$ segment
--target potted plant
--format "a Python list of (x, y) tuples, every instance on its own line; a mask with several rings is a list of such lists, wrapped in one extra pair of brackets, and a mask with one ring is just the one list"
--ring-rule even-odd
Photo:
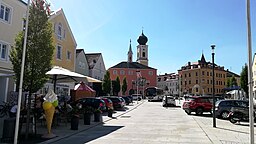
[(90, 125), (91, 120), (91, 116), (94, 110), (93, 108), (89, 106), (85, 106), (83, 109), (84, 119), (84, 124), (86, 125)]
[(113, 113), (114, 110), (112, 109), (108, 109), (108, 117), (112, 117)]
[(95, 109), (94, 114), (94, 121), (96, 122), (100, 122), (102, 111), (99, 109)]
[(73, 107), (72, 108), (72, 109), (70, 113), (71, 113), (71, 130), (78, 130), (78, 127), (80, 115), (79, 116), (81, 108), (80, 106), (75, 106)]

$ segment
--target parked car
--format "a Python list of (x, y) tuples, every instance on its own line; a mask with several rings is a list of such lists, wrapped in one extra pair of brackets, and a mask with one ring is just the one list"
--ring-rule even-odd
[(175, 98), (172, 96), (164, 96), (163, 99), (163, 104), (162, 102), (163, 107), (174, 106), (176, 106)]
[(101, 111), (105, 111), (106, 109), (106, 105), (104, 101), (102, 99), (98, 98), (90, 97), (86, 97), (88, 98), (83, 98), (76, 101), (72, 104), (73, 106), (79, 103), (82, 104), (82, 107), (89, 106), (93, 107), (95, 109), (100, 109)]
[[(189, 96), (191, 97), (186, 97), (185, 102), (184, 100), (183, 107), (182, 105), (184, 111), (188, 114), (191, 114), (191, 112), (195, 112), (197, 116), (198, 115), (202, 115), (205, 112), (211, 112), (212, 114), (213, 98), (210, 96)], [(215, 99), (216, 103), (218, 100), (224, 99), (221, 97), (217, 97), (216, 95)]]
[(106, 111), (111, 110), (113, 110), (114, 109), (113, 104), (113, 103), (109, 98), (103, 97), (98, 97), (101, 99), (105, 102), (106, 106)]
[(142, 98), (141, 94), (132, 94), (132, 97), (134, 101), (137, 101), (137, 98), (139, 102)]
[(249, 102), (244, 100), (219, 100), (221, 101), (217, 101), (215, 105), (215, 113), (217, 118), (227, 119), (228, 118), (228, 114), (229, 114), (232, 108), (238, 109), (242, 108), (240, 109), (248, 108), (249, 104)]
[(125, 102), (121, 101), (123, 100), (116, 96), (106, 96), (106, 98), (110, 99), (112, 101), (114, 109), (116, 110), (119, 109), (123, 109), (125, 105)]
[(128, 96), (123, 96), (121, 97), (125, 100), (125, 104), (128, 105), (131, 103), (132, 103), (131, 97), (130, 99)]

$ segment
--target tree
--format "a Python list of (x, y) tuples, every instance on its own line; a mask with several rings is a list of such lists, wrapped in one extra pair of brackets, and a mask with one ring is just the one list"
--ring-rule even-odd
[(127, 90), (127, 84), (126, 77), (125, 76), (123, 80), (122, 84), (123, 82), (122, 87), (122, 93), (124, 96)]
[(121, 89), (120, 80), (119, 76), (117, 76), (116, 79), (116, 93), (118, 96), (118, 92), (119, 93)]
[(226, 83), (226, 87), (229, 87), (233, 85), (231, 85), (231, 81), (230, 77), (228, 77)]
[(248, 97), (248, 67), (246, 63), (244, 67), (242, 67), (242, 71), (240, 77), (241, 75), (240, 82), (241, 87), (246, 93)]
[(231, 86), (237, 86), (238, 84), (237, 85), (237, 81), (234, 76), (234, 74), (231, 79)]
[(112, 85), (113, 93), (114, 95), (118, 95), (118, 94), (120, 91), (120, 79), (118, 75), (115, 80), (112, 81)]
[[(28, 100), (27, 115), (28, 118), (30, 114), (31, 95), (39, 90), (47, 82), (48, 78), (46, 72), (50, 70), (52, 66), (52, 61), (54, 49), (53, 43), (52, 32), (52, 25), (48, 20), (50, 15), (49, 14), (49, 5), (42, 0), (38, 0), (33, 2), (33, 3), (30, 7), (30, 11), (28, 23), (28, 27), (27, 40), (25, 62), (24, 73), (23, 86), (23, 90), (29, 92)], [(21, 31), (15, 39), (15, 44), (10, 53), (10, 60), (13, 65), (13, 70), (15, 74), (16, 83), (17, 87), (19, 87), (21, 67), (24, 36), (24, 31)], [(29, 117), (26, 125), (26, 138), (28, 137), (29, 125)]]
[(111, 83), (110, 74), (108, 70), (104, 76), (104, 78), (102, 84), (102, 89), (104, 93), (108, 95), (109, 93), (110, 95), (111, 89)]

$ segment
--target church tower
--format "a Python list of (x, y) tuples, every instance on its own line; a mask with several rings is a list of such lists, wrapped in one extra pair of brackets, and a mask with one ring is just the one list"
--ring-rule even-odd
[(148, 40), (148, 39), (144, 34), (142, 29), (142, 33), (137, 40), (137, 41), (139, 44), (137, 47), (137, 62), (144, 65), (148, 66), (148, 45), (146, 45), (146, 44)]
[(127, 53), (128, 57), (128, 62), (131, 62), (129, 63), (133, 62), (132, 58), (133, 54), (131, 46), (131, 41), (130, 39), (130, 44), (128, 54)]

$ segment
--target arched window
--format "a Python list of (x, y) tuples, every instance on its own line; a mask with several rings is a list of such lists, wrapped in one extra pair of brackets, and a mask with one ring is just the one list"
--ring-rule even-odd
[(62, 38), (62, 24), (60, 23), (59, 22), (57, 31), (58, 39), (60, 39)]
[(144, 53), (143, 51), (142, 56), (145, 57), (145, 52)]

